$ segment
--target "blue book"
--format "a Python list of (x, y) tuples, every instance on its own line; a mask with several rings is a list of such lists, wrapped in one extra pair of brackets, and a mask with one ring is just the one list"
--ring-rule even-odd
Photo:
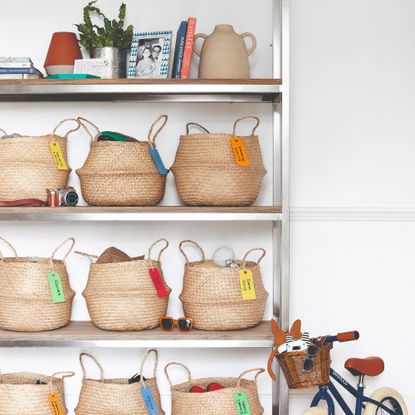
[(187, 21), (182, 21), (178, 30), (177, 34), (175, 52), (174, 57), (172, 74), (172, 78), (179, 79), (181, 76), (181, 72), (183, 60), (184, 51), (185, 47), (185, 43), (187, 28)]
[(37, 74), (38, 72), (36, 68), (20, 68), (22, 67), (12, 68), (6, 67), (4, 68), (0, 67), (0, 74)]

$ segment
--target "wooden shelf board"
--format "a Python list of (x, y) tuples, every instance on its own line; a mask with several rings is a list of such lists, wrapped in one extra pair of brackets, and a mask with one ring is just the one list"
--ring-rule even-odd
[(270, 321), (264, 321), (256, 327), (245, 330), (214, 332), (195, 330), (187, 334), (180, 333), (176, 330), (172, 332), (164, 332), (159, 329), (148, 330), (136, 332), (113, 332), (98, 329), (89, 322), (71, 322), (66, 327), (53, 331), (34, 333), (23, 333), (0, 330), (0, 347), (111, 347), (138, 348), (142, 347), (175, 348), (263, 348), (273, 348), (273, 337)]

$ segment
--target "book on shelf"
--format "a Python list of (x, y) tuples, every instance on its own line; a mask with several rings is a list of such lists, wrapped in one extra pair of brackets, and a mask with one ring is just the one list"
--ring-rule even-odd
[(41, 79), (43, 78), (43, 74), (39, 73), (33, 74), (0, 74), (0, 80), (18, 80)]
[(0, 55), (0, 68), (29, 68), (33, 67), (33, 63), (29, 57), (1, 57)]
[(185, 43), (183, 59), (181, 73), (181, 79), (188, 79), (190, 72), (190, 66), (193, 52), (194, 40), (196, 29), (196, 25), (197, 19), (193, 17), (189, 17), (187, 27)]
[(188, 25), (187, 21), (182, 21), (177, 32), (176, 43), (173, 63), (172, 78), (177, 79), (181, 77), (181, 72), (186, 38), (187, 26)]
[(29, 68), (23, 67), (1, 67), (0, 65), (0, 75), (3, 74), (35, 74), (39, 72), (36, 68), (32, 67), (27, 67)]

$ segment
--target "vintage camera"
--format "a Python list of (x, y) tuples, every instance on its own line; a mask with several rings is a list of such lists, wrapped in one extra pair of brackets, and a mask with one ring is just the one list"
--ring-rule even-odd
[(72, 207), (78, 205), (79, 197), (74, 187), (69, 187), (64, 189), (47, 189), (47, 205), (51, 207), (56, 207), (67, 206)]

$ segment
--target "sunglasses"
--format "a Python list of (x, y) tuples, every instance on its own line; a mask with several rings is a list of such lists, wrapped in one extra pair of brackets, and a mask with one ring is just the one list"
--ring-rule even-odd
[(180, 331), (183, 332), (189, 332), (193, 329), (193, 324), (192, 319), (183, 317), (184, 318), (175, 319), (168, 317), (162, 317), (164, 318), (160, 318), (160, 326), (163, 331), (173, 331), (176, 325)]

